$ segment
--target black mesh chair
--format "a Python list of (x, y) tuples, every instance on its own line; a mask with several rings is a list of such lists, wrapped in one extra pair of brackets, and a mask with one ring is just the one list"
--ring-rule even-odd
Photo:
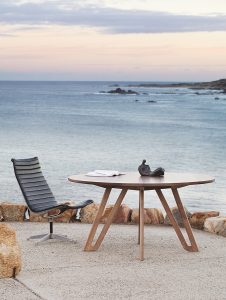
[[(92, 200), (88, 200), (81, 202), (74, 206), (66, 203), (58, 203), (55, 198), (42, 173), (38, 158), (38, 157), (23, 159), (12, 159), (15, 175), (25, 200), (28, 207), (30, 211), (36, 214), (42, 215), (47, 217), (50, 224), (50, 230), (49, 234), (44, 234), (30, 237), (29, 239), (39, 239), (38, 243), (50, 239), (70, 240), (65, 236), (61, 235), (53, 234), (53, 220), (60, 215), (65, 211), (69, 209), (79, 209), (84, 207), (94, 202)], [(51, 214), (51, 210), (54, 210), (55, 212)]]

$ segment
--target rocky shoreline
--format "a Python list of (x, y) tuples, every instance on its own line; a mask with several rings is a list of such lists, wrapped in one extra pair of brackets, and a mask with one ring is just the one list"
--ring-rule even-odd
[[(203, 230), (226, 237), (226, 216), (220, 216), (219, 211), (206, 211), (190, 213), (187, 209), (185, 209), (190, 223), (193, 228)], [(0, 220), (3, 222), (47, 222), (48, 220), (45, 215), (39, 215), (31, 213), (28, 217), (27, 210), (27, 206), (24, 204), (19, 204), (7, 202), (0, 202)], [(58, 217), (54, 219), (55, 222), (68, 223), (73, 223), (77, 222), (86, 223), (93, 223), (100, 204), (94, 203), (78, 211), (76, 209), (72, 210), (68, 210)], [(123, 203), (119, 209), (117, 214), (114, 219), (113, 223), (120, 224), (137, 224), (139, 221), (139, 212), (138, 208), (131, 208)], [(144, 215), (144, 220), (145, 224), (154, 225), (171, 225), (167, 215), (165, 216), (160, 208), (145, 208)], [(177, 207), (172, 207), (171, 210), (176, 220), (180, 226), (183, 226), (183, 222), (179, 213)], [(113, 207), (112, 205), (108, 205), (105, 209), (100, 222), (105, 223)]]
[(226, 79), (221, 79), (219, 80), (207, 82), (199, 82), (189, 83), (189, 82), (164, 84), (160, 83), (143, 83), (139, 84), (129, 85), (129, 87), (147, 87), (168, 88), (181, 88), (200, 89), (219, 90), (223, 91), (222, 92), (222, 93), (226, 93)]

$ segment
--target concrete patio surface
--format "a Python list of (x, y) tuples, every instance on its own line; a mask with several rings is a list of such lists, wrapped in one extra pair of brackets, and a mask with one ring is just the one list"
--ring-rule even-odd
[(18, 242), (21, 244), (23, 265), (22, 270), (16, 279), (0, 279), (0, 300), (32, 300), (43, 299), (47, 300), (70, 299), (181, 299), (226, 299), (226, 239), (203, 231), (193, 230), (199, 247), (200, 252), (192, 253), (185, 251), (182, 247), (172, 227), (158, 226), (145, 226), (145, 260), (141, 262), (136, 258), (138, 254), (137, 235), (138, 228), (134, 225), (112, 225), (98, 252), (86, 252), (82, 250), (91, 225), (78, 223), (68, 224), (54, 224), (54, 233), (66, 234), (71, 238), (76, 239), (77, 243), (54, 241), (50, 241), (37, 245), (32, 241), (27, 241), (27, 236), (48, 232), (48, 223), (9, 223), (16, 229)]

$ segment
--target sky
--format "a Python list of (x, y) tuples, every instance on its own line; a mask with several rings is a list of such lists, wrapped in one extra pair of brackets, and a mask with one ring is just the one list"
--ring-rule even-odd
[(0, 80), (67, 80), (162, 81), (205, 81), (226, 78), (226, 0), (119, 0), (14, 0), (0, 0)]

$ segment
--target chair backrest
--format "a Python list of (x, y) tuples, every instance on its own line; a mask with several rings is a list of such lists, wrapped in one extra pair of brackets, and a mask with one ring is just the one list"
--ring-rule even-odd
[(27, 204), (29, 209), (33, 212), (41, 212), (50, 209), (58, 204), (42, 173), (38, 158), (37, 156), (32, 158), (24, 159), (12, 159), (15, 174), (25, 200)]

